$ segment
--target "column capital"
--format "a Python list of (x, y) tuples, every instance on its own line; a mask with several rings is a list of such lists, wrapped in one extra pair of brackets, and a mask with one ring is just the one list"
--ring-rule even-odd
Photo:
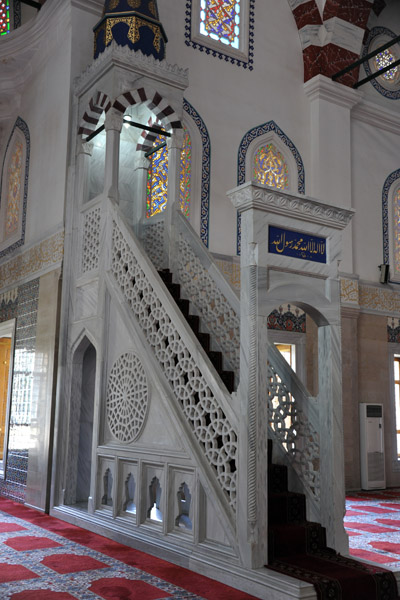
[(318, 100), (324, 100), (337, 105), (350, 109), (361, 101), (363, 97), (363, 93), (336, 82), (323, 75), (318, 75), (304, 83), (304, 90), (311, 102)]
[(77, 155), (80, 155), (84, 154), (85, 155), (92, 156), (93, 149), (94, 145), (93, 142), (78, 141), (77, 148)]
[(120, 133), (122, 128), (123, 122), (123, 114), (119, 111), (113, 108), (111, 108), (107, 113), (104, 125), (106, 131), (112, 130), (116, 131)]
[(183, 134), (184, 136), (183, 128), (179, 128), (179, 129), (174, 130), (171, 137), (167, 139), (167, 144), (168, 150), (177, 149), (182, 149), (183, 143)]

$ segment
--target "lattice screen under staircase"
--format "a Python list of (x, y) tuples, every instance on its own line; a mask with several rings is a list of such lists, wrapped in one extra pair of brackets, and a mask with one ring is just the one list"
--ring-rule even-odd
[[(311, 397), (299, 378), (273, 344), (269, 344), (268, 387), (269, 434), (273, 439), (281, 461), (292, 467), (292, 482), (298, 490), (306, 494), (310, 513), (313, 519), (319, 520), (320, 504), (320, 456), (318, 404), (315, 398)], [(236, 384), (240, 380), (240, 300), (215, 263), (213, 258), (186, 219), (180, 212), (175, 212), (174, 217), (176, 248), (172, 255), (174, 278), (182, 287), (184, 294), (200, 317), (203, 329), (212, 334), (215, 348), (222, 352), (227, 367), (235, 372)], [(156, 255), (155, 263), (158, 268), (164, 267), (167, 259), (163, 250), (163, 221), (159, 220), (153, 223), (147, 224), (144, 233), (144, 244), (150, 251), (150, 257)]]

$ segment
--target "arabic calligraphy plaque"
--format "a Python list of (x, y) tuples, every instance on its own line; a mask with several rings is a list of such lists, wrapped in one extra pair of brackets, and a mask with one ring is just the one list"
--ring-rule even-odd
[(280, 228), (270, 225), (269, 228), (269, 234), (268, 249), (269, 253), (322, 263), (326, 263), (326, 239), (301, 232)]

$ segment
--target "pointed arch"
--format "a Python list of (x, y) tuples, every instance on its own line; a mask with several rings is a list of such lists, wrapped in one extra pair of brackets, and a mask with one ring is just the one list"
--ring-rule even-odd
[[(297, 177), (297, 186), (293, 183), (289, 186), (294, 192), (297, 188), (298, 193), (305, 194), (305, 176), (304, 165), (301, 156), (293, 142), (273, 120), (250, 129), (243, 137), (240, 143), (238, 153), (237, 178), (237, 185), (242, 185), (249, 177), (249, 161), (248, 154), (251, 147), (255, 152), (262, 143), (275, 140), (279, 150), (283, 154), (288, 162), (288, 158), (292, 164), (291, 171), (291, 178)], [(237, 253), (240, 254), (241, 238), (241, 221), (239, 213), (237, 219)], [(260, 142), (257, 146), (256, 140), (260, 137)]]
[(182, 128), (182, 123), (175, 111), (168, 102), (168, 100), (162, 97), (156, 90), (143, 87), (138, 89), (129, 91), (122, 94), (113, 102), (113, 108), (122, 114), (131, 106), (142, 103), (146, 104), (156, 117), (168, 131), (173, 131)]
[(100, 118), (103, 112), (107, 113), (111, 106), (111, 101), (105, 93), (98, 91), (90, 100), (87, 108), (81, 120), (78, 132), (79, 135), (88, 136), (95, 131)]
[[(395, 234), (394, 229), (390, 227), (390, 223), (393, 223), (393, 205), (394, 197), (398, 195), (396, 193), (400, 188), (400, 169), (397, 169), (390, 174), (386, 179), (383, 187), (382, 196), (382, 227), (383, 249), (383, 262), (386, 266), (390, 264), (390, 257), (392, 256), (395, 262), (395, 251), (394, 247), (391, 247), (391, 237), (393, 246), (393, 239)], [(397, 278), (397, 282), (400, 282), (400, 264), (399, 262), (398, 269), (399, 274)], [(396, 265), (393, 263), (393, 269), (396, 273)], [(400, 231), (396, 233), (400, 235)]]
[(3, 161), (0, 185), (0, 258), (24, 244), (25, 238), (26, 218), (29, 174), (30, 152), (30, 132), (27, 124), (22, 118), (18, 116), (11, 132), (6, 148)]

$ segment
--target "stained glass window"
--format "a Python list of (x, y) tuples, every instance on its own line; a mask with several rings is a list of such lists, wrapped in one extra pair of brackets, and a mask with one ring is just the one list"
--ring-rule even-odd
[(259, 183), (280, 189), (284, 189), (288, 188), (288, 168), (283, 156), (272, 143), (269, 143), (260, 147), (255, 154), (253, 168), (253, 178)]
[(237, 49), (239, 48), (240, 20), (240, 2), (236, 0), (200, 0), (200, 33), (212, 39)]
[[(147, 176), (146, 215), (147, 218), (161, 212), (165, 209), (167, 202), (168, 178), (168, 151), (166, 146), (152, 154)], [(190, 134), (184, 126), (184, 133), (180, 167), (180, 204), (183, 214), (189, 218), (190, 210), (191, 174), (191, 157), (192, 155)], [(154, 142), (154, 147), (158, 146), (166, 139), (159, 135)]]
[(394, 242), (394, 260), (395, 270), (397, 274), (400, 274), (400, 188), (398, 188), (394, 196), (393, 201), (393, 214), (394, 224), (393, 228)]
[(17, 139), (12, 155), (10, 165), (8, 169), (8, 179), (7, 200), (7, 204), (5, 220), (5, 236), (6, 238), (17, 230), (19, 222), (19, 218), (21, 202), (22, 180), (22, 169), (23, 145), (21, 141)]
[(9, 2), (0, 1), (0, 35), (4, 35), (10, 32), (10, 9)]
[[(378, 71), (388, 66), (393, 63), (396, 59), (392, 52), (388, 49), (387, 49), (375, 56), (375, 64)], [(390, 82), (393, 82), (397, 80), (399, 76), (399, 71), (398, 67), (394, 67), (394, 68), (382, 74), (381, 77)]]

